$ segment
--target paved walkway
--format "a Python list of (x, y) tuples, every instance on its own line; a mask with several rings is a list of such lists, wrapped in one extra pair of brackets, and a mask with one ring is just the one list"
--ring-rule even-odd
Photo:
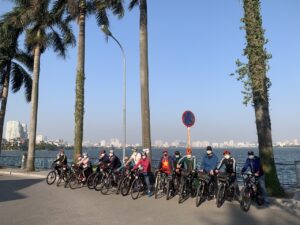
[[(46, 184), (45, 179), (31, 176), (15, 176), (1, 175), (4, 171), (0, 170), (0, 224), (11, 225), (58, 225), (62, 224), (79, 225), (92, 225), (96, 224), (105, 225), (119, 225), (123, 224), (138, 225), (168, 224), (189, 225), (189, 224), (212, 225), (216, 224), (229, 225), (241, 224), (246, 225), (262, 224), (265, 225), (300, 225), (299, 215), (292, 213), (284, 207), (273, 205), (268, 208), (252, 205), (248, 213), (242, 212), (238, 204), (234, 202), (231, 203), (227, 202), (219, 209), (215, 206), (215, 201), (204, 202), (199, 208), (195, 207), (195, 199), (190, 199), (179, 205), (177, 202), (177, 197), (168, 201), (164, 199), (158, 199), (143, 197), (137, 200), (132, 200), (130, 196), (126, 197), (118, 196), (113, 193), (105, 196), (98, 192), (85, 188), (81, 188), (74, 190), (66, 189), (62, 186), (57, 188), (55, 185), (50, 186)], [(47, 173), (35, 172), (38, 175), (43, 176)]]

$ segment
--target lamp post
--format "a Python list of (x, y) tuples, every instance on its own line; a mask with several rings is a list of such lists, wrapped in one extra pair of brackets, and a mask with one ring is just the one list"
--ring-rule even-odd
[(123, 161), (125, 156), (126, 142), (126, 58), (124, 50), (122, 46), (118, 40), (116, 39), (106, 25), (102, 25), (101, 28), (104, 33), (108, 36), (110, 37), (117, 43), (121, 50), (123, 58), (123, 64), (124, 68), (123, 75), (123, 136), (124, 140), (123, 141)]

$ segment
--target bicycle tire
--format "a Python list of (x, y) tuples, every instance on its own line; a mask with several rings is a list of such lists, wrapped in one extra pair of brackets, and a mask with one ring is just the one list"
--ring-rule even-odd
[(130, 193), (133, 200), (134, 200), (138, 199), (142, 190), (143, 184), (142, 180), (140, 179), (135, 179), (132, 184), (131, 186), (131, 190)]
[(241, 201), (240, 205), (242, 210), (245, 212), (249, 211), (251, 204), (251, 193), (249, 188), (244, 188), (246, 187), (242, 188), (241, 193), (242, 198)]
[(47, 184), (50, 185), (51, 185), (55, 182), (57, 174), (56, 175), (56, 171), (52, 170), (54, 171), (50, 171), (47, 176), (46, 179)]
[(205, 184), (202, 182), (201, 181), (197, 189), (196, 198), (196, 207), (199, 207), (203, 201), (204, 199), (203, 195), (204, 193)]
[(218, 208), (219, 208), (223, 205), (225, 198), (224, 200), (225, 194), (224, 196), (225, 192), (225, 184), (222, 184), (218, 186), (218, 189), (216, 199), (216, 203)]

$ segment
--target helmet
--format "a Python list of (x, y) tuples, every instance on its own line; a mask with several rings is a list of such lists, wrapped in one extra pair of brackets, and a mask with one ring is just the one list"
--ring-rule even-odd
[(254, 153), (251, 149), (251, 151), (248, 151), (248, 155), (254, 155)]
[(148, 154), (149, 153), (149, 149), (148, 148), (144, 148), (143, 151), (144, 153)]
[(112, 149), (108, 152), (114, 154), (114, 150)]
[(230, 151), (228, 150), (224, 150), (223, 155), (231, 155)]
[(88, 157), (88, 155), (85, 151), (83, 154), (83, 157)]
[(147, 156), (147, 153), (143, 151), (141, 154), (143, 156)]
[(132, 152), (137, 152), (137, 149), (136, 148), (132, 148)]

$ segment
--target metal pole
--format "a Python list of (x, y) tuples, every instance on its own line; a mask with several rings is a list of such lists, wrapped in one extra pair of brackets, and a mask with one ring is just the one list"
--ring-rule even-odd
[(124, 137), (123, 144), (123, 161), (125, 157), (126, 143), (126, 108), (126, 59), (125, 52), (122, 46), (117, 39), (113, 36), (111, 32), (110, 31), (109, 36), (110, 36), (114, 39), (119, 46), (122, 52), (123, 60), (123, 65), (124, 69), (123, 74), (123, 139)]
[(190, 127), (187, 128), (188, 136), (188, 148), (190, 148)]

